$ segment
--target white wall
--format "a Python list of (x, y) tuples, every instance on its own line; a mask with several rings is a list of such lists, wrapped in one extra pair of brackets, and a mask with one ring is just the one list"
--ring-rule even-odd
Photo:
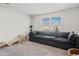
[(11, 35), (16, 35), (17, 33), (17, 35), (22, 33), (26, 33), (26, 35), (29, 31), (30, 21), (30, 16), (26, 15), (20, 13), (7, 8), (1, 7), (0, 8), (0, 38), (2, 34), (4, 38), (4, 33), (6, 35), (10, 34)]
[(61, 30), (62, 31), (64, 31), (69, 32), (74, 31), (79, 34), (79, 8), (71, 8), (73, 9), (69, 9), (65, 10), (52, 13), (48, 14), (44, 14), (33, 16), (32, 17), (33, 22), (32, 20), (33, 30), (41, 30), (41, 19), (45, 17), (49, 17), (49, 18), (53, 16), (61, 16), (62, 22), (61, 27), (62, 25)]

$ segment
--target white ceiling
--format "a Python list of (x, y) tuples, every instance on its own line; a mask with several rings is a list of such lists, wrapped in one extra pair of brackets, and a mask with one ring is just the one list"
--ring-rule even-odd
[(79, 6), (79, 4), (77, 3), (11, 3), (9, 4), (0, 4), (1, 5), (5, 6), (3, 7), (8, 7), (9, 8), (20, 12), (25, 13), (29, 15), (34, 15), (47, 13), (52, 12), (58, 11), (70, 8), (77, 7)]

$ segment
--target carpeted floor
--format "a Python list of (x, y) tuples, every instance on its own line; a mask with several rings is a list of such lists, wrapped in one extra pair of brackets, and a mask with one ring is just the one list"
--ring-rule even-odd
[(66, 56), (67, 55), (67, 51), (62, 49), (57, 48), (45, 45), (33, 42), (32, 42), (26, 41), (28, 42), (25, 42), (21, 44), (15, 44), (9, 47), (6, 47), (0, 48), (0, 56)]

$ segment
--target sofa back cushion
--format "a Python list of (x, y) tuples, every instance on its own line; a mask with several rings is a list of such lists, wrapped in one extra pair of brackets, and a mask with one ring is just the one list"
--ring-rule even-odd
[(56, 32), (46, 32), (42, 31), (44, 32), (40, 31), (40, 33), (38, 30), (37, 35), (44, 35), (48, 36), (46, 35), (51, 36), (56, 36)]
[(68, 39), (68, 36), (70, 32), (57, 32), (57, 37), (60, 37)]
[(51, 32), (39, 31), (35, 31), (34, 30), (33, 35), (40, 35), (47, 36), (51, 36), (60, 37), (68, 39), (69, 32)]

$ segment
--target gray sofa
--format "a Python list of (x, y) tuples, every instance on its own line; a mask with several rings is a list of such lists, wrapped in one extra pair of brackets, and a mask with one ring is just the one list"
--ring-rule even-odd
[(51, 32), (37, 31), (32, 31), (31, 33), (30, 31), (29, 38), (30, 42), (31, 41), (40, 43), (52, 46), (59, 48), (65, 49), (74, 48), (78, 48), (78, 41), (76, 44), (76, 42), (78, 39), (78, 35), (76, 34), (71, 35), (68, 39), (68, 37), (70, 33), (71, 32)]

